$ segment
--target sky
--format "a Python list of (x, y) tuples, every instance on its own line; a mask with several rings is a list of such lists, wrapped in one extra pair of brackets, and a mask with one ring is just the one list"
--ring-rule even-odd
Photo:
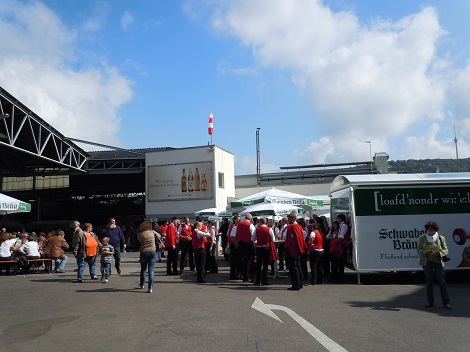
[[(256, 173), (256, 129), (260, 129), (261, 172), (278, 172), (280, 167), (369, 160), (375, 153), (386, 152), (392, 160), (455, 158), (454, 130), (457, 136), (459, 158), (470, 158), (470, 102), (466, 93), (470, 91), (470, 44), (468, 16), (470, 1), (463, 0), (163, 0), (42, 0), (0, 0), (0, 85), (65, 136), (122, 148), (188, 147), (206, 145), (211, 142), (235, 155), (236, 175)], [(213, 112), (214, 132), (208, 135), (208, 115)], [(96, 146), (79, 143), (86, 150), (97, 150)]]

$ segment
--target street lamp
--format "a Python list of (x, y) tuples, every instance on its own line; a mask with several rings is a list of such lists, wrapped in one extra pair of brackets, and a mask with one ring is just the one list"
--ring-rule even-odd
[(371, 140), (362, 140), (360, 141), (368, 144), (369, 144), (370, 156), (371, 174), (373, 174), (373, 167), (372, 160), (371, 145)]

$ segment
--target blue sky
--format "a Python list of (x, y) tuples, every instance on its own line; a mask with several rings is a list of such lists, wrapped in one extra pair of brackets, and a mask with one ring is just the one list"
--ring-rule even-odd
[[(209, 111), (214, 113), (213, 143), (235, 154), (237, 174), (256, 173), (255, 132), (260, 127), (262, 172), (274, 172), (285, 166), (368, 160), (370, 149), (366, 141), (371, 141), (371, 152), (387, 152), (391, 159), (455, 158), (454, 126), (459, 140), (459, 158), (470, 157), (470, 104), (466, 96), (470, 86), (469, 1), (407, 0), (172, 0), (115, 0), (111, 1), (53, 0), (36, 1), (4, 0), (0, 3), (0, 34), (3, 38), (0, 50), (0, 85), (67, 136), (125, 148), (184, 147), (207, 144), (210, 140), (207, 129)], [(89, 151), (97, 148), (86, 145), (80, 145)]]

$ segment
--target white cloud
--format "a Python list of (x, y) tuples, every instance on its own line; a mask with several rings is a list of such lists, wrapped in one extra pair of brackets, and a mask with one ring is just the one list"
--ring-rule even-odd
[[(6, 42), (0, 48), (0, 81), (5, 89), (66, 136), (112, 145), (122, 145), (116, 137), (120, 124), (119, 108), (131, 99), (133, 93), (131, 83), (118, 72), (116, 68), (105, 64), (94, 68), (74, 68), (75, 60), (73, 53), (77, 50), (75, 43), (78, 34), (77, 30), (67, 28), (57, 16), (40, 2), (29, 2), (7, 1), (2, 2), (0, 6), (0, 30), (4, 38), (15, 38)], [(95, 149), (95, 147), (85, 146), (86, 149)], [(36, 21), (29, 21), (32, 17)]]
[[(293, 81), (310, 94), (310, 100), (318, 114), (314, 119), (321, 119), (325, 133), (302, 151), (293, 153), (300, 160), (320, 163), (325, 161), (364, 160), (368, 153), (362, 151), (368, 147), (355, 142), (374, 138), (373, 148), (389, 147), (389, 140), (404, 135), (410, 127), (422, 122), (448, 123), (448, 91), (451, 78), (457, 76), (453, 86), (461, 86), (462, 101), (468, 100), (464, 96), (470, 86), (470, 71), (463, 73), (453, 72), (451, 63), (437, 55), (437, 46), (446, 33), (439, 23), (436, 9), (424, 6), (419, 13), (412, 14), (397, 21), (379, 19), (367, 24), (361, 23), (353, 12), (334, 12), (319, 0), (285, 0), (281, 1), (263, 0), (240, 0), (226, 3), (214, 9), (212, 22), (215, 29), (237, 38), (253, 50), (253, 54), (261, 66), (285, 68), (294, 72)], [(449, 154), (445, 145), (437, 144), (443, 148), (442, 154)], [(373, 152), (388, 151), (374, 148)]]
[[(450, 137), (445, 138), (439, 133), (441, 129), (438, 124), (433, 123), (425, 133), (423, 136), (417, 137), (407, 137), (404, 144), (403, 153), (399, 159), (412, 159), (435, 158), (456, 158), (454, 139)], [(470, 149), (468, 144), (463, 142), (458, 143), (459, 154), (470, 155)]]
[(96, 2), (94, 5), (93, 13), (83, 24), (83, 29), (87, 31), (96, 32), (102, 29), (106, 25), (107, 16), (111, 9), (110, 3), (104, 2)]
[(134, 23), (134, 17), (129, 11), (125, 11), (122, 16), (121, 19), (121, 26), (124, 30), (128, 29), (128, 27)]

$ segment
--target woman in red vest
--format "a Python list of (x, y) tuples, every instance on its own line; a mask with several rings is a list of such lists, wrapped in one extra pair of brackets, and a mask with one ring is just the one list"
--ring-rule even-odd
[(311, 276), (310, 283), (313, 285), (318, 284), (322, 284), (323, 278), (323, 273), (322, 258), (324, 253), (323, 244), (323, 236), (319, 230), (318, 221), (322, 220), (319, 218), (315, 218), (311, 225), (311, 231), (308, 236), (307, 248), (309, 252), (310, 258), (310, 264)]
[(206, 258), (205, 250), (205, 246), (206, 238), (210, 237), (210, 233), (202, 231), (202, 222), (195, 222), (194, 229), (191, 235), (192, 239), (193, 250), (195, 258), (195, 262), (197, 275), (197, 283), (206, 283), (205, 276), (205, 256)]

